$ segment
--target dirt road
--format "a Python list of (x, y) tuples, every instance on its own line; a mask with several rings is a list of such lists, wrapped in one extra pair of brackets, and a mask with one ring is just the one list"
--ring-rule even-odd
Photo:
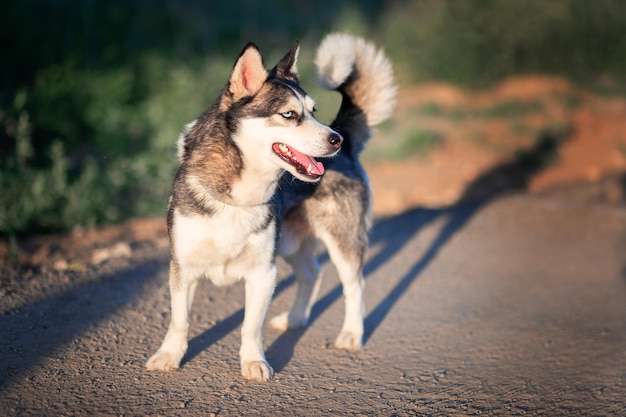
[[(626, 413), (626, 209), (621, 205), (575, 198), (569, 193), (517, 194), (442, 210), (416, 209), (376, 221), (366, 268), (367, 296), (366, 340), (363, 352), (346, 353), (330, 347), (339, 328), (343, 310), (341, 292), (334, 269), (326, 263), (324, 283), (308, 329), (282, 335), (266, 330), (267, 355), (278, 375), (268, 384), (247, 382), (238, 373), (239, 330), (242, 319), (242, 285), (217, 289), (207, 282), (200, 287), (194, 307), (189, 352), (180, 371), (166, 374), (146, 372), (144, 360), (159, 346), (169, 318), (165, 249), (136, 250), (130, 263), (106, 262), (96, 270), (43, 273), (21, 278), (23, 287), (5, 288), (0, 304), (0, 416), (55, 415), (225, 415), (410, 415), (459, 416), (474, 415), (617, 416)], [(295, 295), (289, 270), (280, 263), (281, 281), (269, 314), (286, 310)]]

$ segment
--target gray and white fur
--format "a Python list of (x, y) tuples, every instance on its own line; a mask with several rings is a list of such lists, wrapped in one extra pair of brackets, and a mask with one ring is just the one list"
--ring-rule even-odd
[(320, 269), (313, 251), (316, 240), (323, 243), (338, 271), (343, 287), (346, 307), (345, 320), (335, 344), (341, 349), (360, 349), (363, 335), (363, 262), (371, 219), (371, 195), (366, 174), (358, 160), (358, 155), (371, 135), (371, 128), (388, 117), (393, 109), (395, 90), (391, 65), (380, 50), (362, 39), (343, 34), (333, 34), (326, 37), (317, 51), (316, 63), (321, 86), (339, 91), (343, 97), (341, 108), (330, 128), (314, 118), (315, 103), (299, 85), (296, 66), (299, 49), (297, 42), (272, 70), (268, 71), (256, 46), (249, 44), (244, 48), (221, 95), (198, 119), (186, 126), (178, 141), (178, 154), (181, 164), (175, 178), (168, 206), (168, 230), (170, 238), (170, 264), (171, 322), (162, 345), (146, 364), (149, 370), (177, 369), (187, 349), (189, 314), (198, 280), (206, 277), (218, 285), (227, 285), (242, 279), (245, 283), (245, 308), (240, 355), (242, 375), (248, 379), (267, 380), (274, 374), (263, 353), (263, 326), (276, 281), (275, 257), (279, 253), (293, 266), (298, 286), (297, 297), (291, 310), (275, 317), (268, 324), (281, 331), (306, 326), (319, 287)]
[(315, 61), (318, 73), (318, 82), (322, 87), (339, 91), (342, 95), (341, 107), (331, 127), (344, 137), (342, 151), (335, 157), (325, 161), (326, 171), (319, 184), (298, 184), (294, 186), (286, 175), (276, 195), (280, 198), (283, 218), (279, 252), (293, 267), (298, 285), (297, 297), (291, 310), (273, 318), (269, 326), (282, 330), (299, 328), (306, 325), (320, 285), (320, 268), (313, 252), (316, 240), (324, 244), (341, 280), (345, 299), (345, 316), (343, 326), (334, 344), (337, 348), (356, 350), (362, 346), (364, 309), (363, 302), (363, 262), (368, 243), (368, 233), (371, 223), (371, 193), (367, 176), (357, 157), (371, 136), (371, 128), (388, 118), (393, 110), (396, 92), (391, 64), (382, 51), (363, 39), (345, 34), (331, 34), (324, 39), (317, 51)]

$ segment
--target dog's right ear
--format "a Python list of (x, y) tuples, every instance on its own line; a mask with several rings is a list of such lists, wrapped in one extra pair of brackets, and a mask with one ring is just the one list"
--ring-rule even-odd
[(255, 44), (249, 43), (244, 48), (235, 65), (229, 81), (229, 90), (235, 102), (244, 97), (255, 95), (259, 90), (268, 77), (268, 72), (264, 65), (262, 57), (258, 48)]

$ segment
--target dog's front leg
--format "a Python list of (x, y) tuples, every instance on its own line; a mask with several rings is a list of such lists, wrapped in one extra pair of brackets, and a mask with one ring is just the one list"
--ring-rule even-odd
[(251, 273), (245, 280), (245, 310), (242, 328), (242, 341), (240, 353), (242, 375), (250, 380), (267, 381), (273, 374), (273, 370), (265, 358), (263, 344), (263, 327), (267, 311), (273, 294), (276, 281), (276, 268), (273, 264), (268, 270)]
[(189, 325), (189, 315), (195, 292), (197, 285), (197, 279), (193, 278), (183, 277), (177, 267), (171, 261), (170, 268), (171, 321), (166, 335), (159, 350), (150, 358), (146, 364), (147, 370), (156, 370), (167, 371), (178, 368), (183, 357), (188, 349), (187, 337)]

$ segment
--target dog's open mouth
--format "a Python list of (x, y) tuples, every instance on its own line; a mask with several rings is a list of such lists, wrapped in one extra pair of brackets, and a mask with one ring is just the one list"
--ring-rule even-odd
[(272, 146), (273, 152), (286, 162), (294, 167), (298, 173), (303, 175), (312, 179), (316, 179), (324, 174), (324, 167), (322, 163), (317, 161), (312, 157), (304, 154), (282, 143), (274, 143)]

